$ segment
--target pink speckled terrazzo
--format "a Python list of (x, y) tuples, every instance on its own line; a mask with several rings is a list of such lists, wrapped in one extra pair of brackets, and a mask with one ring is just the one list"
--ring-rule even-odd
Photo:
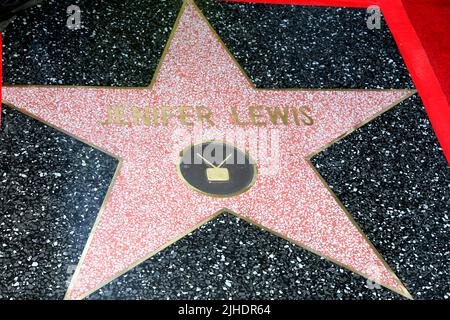
[[(67, 297), (73, 299), (81, 298), (100, 285), (184, 234), (223, 208), (231, 210), (319, 254), (399, 292), (406, 293), (397, 279), (384, 264), (310, 166), (306, 158), (365, 120), (390, 107), (411, 93), (405, 90), (366, 91), (358, 90), (340, 91), (257, 90), (250, 84), (194, 7), (188, 2), (153, 85), (150, 89), (119, 89), (43, 87), (8, 87), (3, 89), (4, 100), (120, 158), (122, 162), (84, 256), (74, 277)], [(197, 139), (199, 131), (203, 132), (202, 140), (220, 139), (234, 134), (235, 144), (247, 149), (257, 161), (260, 171), (255, 185), (244, 194), (229, 198), (214, 198), (194, 191), (186, 186), (177, 174), (176, 164), (178, 152)], [(214, 125), (200, 129), (196, 126), (182, 126), (176, 118), (168, 118), (168, 126), (122, 125), (100, 125), (100, 121), (106, 119), (108, 108), (115, 105), (134, 106), (142, 109), (149, 106), (206, 106), (212, 109)], [(275, 125), (238, 127), (231, 118), (230, 107), (236, 105), (240, 117), (248, 120), (248, 106), (256, 105), (272, 108), (279, 106), (309, 106), (314, 125)], [(269, 158), (254, 155), (245, 142), (249, 135), (263, 137), (268, 134), (276, 138), (272, 144), (278, 154), (275, 167)]]

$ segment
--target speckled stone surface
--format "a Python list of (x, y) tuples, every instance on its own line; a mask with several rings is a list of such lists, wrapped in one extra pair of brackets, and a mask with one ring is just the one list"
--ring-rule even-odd
[[(408, 97), (412, 92), (404, 90), (303, 91), (299, 90), (256, 90), (245, 78), (190, 1), (186, 6), (154, 85), (145, 89), (78, 88), (10, 86), (3, 89), (3, 98), (10, 103), (40, 117), (82, 139), (96, 145), (123, 160), (88, 249), (67, 295), (71, 299), (82, 299), (100, 285), (172, 241), (181, 237), (223, 208), (231, 210), (320, 254), (401, 294), (408, 296), (389, 268), (356, 227), (304, 158), (328, 144), (360, 123)], [(258, 165), (257, 182), (246, 192), (236, 197), (220, 198), (207, 196), (193, 190), (180, 179), (176, 166), (180, 151), (191, 145), (193, 141), (208, 141), (212, 139), (225, 140), (249, 152)], [(289, 124), (269, 120), (268, 114), (261, 119), (267, 124), (261, 127), (253, 122), (241, 129), (230, 113), (230, 106), (237, 106), (236, 115), (244, 121), (250, 121), (248, 106), (259, 105), (266, 111), (285, 105), (310, 107), (309, 113), (314, 121), (308, 125), (301, 120), (296, 125), (291, 113)], [(211, 108), (213, 124), (190, 126), (182, 125), (178, 116), (180, 110), (173, 109), (173, 115), (166, 125), (162, 121), (163, 106), (207, 106)], [(154, 123), (131, 123), (130, 110), (125, 110), (123, 121), (132, 125), (106, 124), (111, 106), (125, 105), (144, 112), (152, 105), (159, 115)], [(254, 150), (256, 133), (260, 144), (271, 145), (274, 154), (264, 147)], [(275, 128), (275, 140), (271, 135)]]
[(290, 5), (277, 5), (242, 3), (223, 2), (212, 0), (195, 0), (229, 49), (257, 87), (266, 88), (413, 88), (413, 83), (385, 21), (381, 21), (381, 29), (368, 30), (366, 21), (368, 16), (365, 8), (348, 8)]
[(264, 230), (233, 215), (225, 213), (215, 218), (180, 240), (113, 281), (87, 298), (92, 299), (398, 299), (402, 297), (384, 288), (377, 286), (361, 277)]
[(401, 104), (313, 158), (313, 162), (335, 192), (352, 214), (365, 233), (400, 278), (415, 299), (450, 299), (450, 170), (427, 117), (420, 98), (416, 95)]
[[(283, 201), (274, 201), (268, 196), (276, 194), (277, 187), (287, 189), (275, 179), (273, 184), (259, 184), (264, 192), (260, 194), (260, 198), (247, 198), (246, 202), (223, 205), (217, 200), (197, 198), (181, 188), (175, 171), (165, 170), (165, 166), (174, 163), (169, 161), (163, 162), (154, 160), (159, 157), (158, 151), (164, 153), (172, 131), (165, 132), (160, 128), (151, 128), (137, 127), (132, 130), (123, 125), (119, 131), (112, 127), (100, 127), (97, 120), (104, 119), (105, 107), (126, 102), (140, 106), (149, 105), (149, 101), (153, 101), (155, 105), (197, 105), (201, 102), (206, 105), (215, 107), (220, 119), (230, 116), (222, 106), (229, 106), (234, 98), (246, 105), (255, 101), (282, 105), (287, 100), (311, 103), (318, 108), (321, 117), (317, 124), (319, 129), (318, 140), (308, 139), (308, 146), (316, 142), (319, 148), (369, 116), (387, 106), (390, 97), (394, 100), (401, 97), (401, 92), (372, 92), (358, 91), (346, 93), (339, 92), (333, 93), (322, 92), (264, 91), (253, 90), (244, 79), (213, 35), (209, 34), (207, 26), (200, 21), (194, 11), (188, 8), (185, 20), (180, 25), (180, 32), (175, 37), (166, 59), (166, 67), (161, 68), (160, 79), (151, 90), (119, 90), (75, 88), (29, 88), (13, 87), (5, 88), (3, 92), (5, 99), (34, 113), (86, 140), (100, 144), (115, 154), (132, 155), (131, 160), (123, 166), (123, 179), (119, 179), (114, 196), (106, 209), (96, 237), (94, 235), (92, 245), (79, 281), (74, 281), (76, 289), (71, 297), (76, 299), (112, 274), (123, 269), (183, 232), (208, 216), (209, 209), (226, 207), (236, 211), (250, 213), (250, 217), (259, 222), (285, 232), (294, 230), (298, 241), (302, 240), (321, 248), (324, 252), (331, 251), (342, 261), (349, 261), (364, 271), (367, 265), (362, 265), (366, 257), (371, 257), (363, 245), (355, 246), (355, 233), (344, 233), (349, 230), (345, 215), (340, 215), (340, 209), (313, 172), (303, 171), (299, 174), (293, 171), (288, 175), (284, 174), (283, 178), (288, 178), (286, 185), (301, 187), (297, 177), (308, 181), (308, 190), (314, 190), (314, 202), (305, 201), (295, 202), (290, 197), (303, 200), (301, 190), (284, 195)], [(370, 298), (402, 298), (384, 289), (374, 290), (366, 288), (366, 279), (358, 276), (352, 276), (348, 270), (339, 268), (324, 260), (292, 245), (281, 239), (261, 231), (255, 227), (239, 221), (232, 217), (224, 220), (213, 220), (210, 224), (165, 250), (147, 261), (152, 268), (137, 267), (140, 271), (134, 276), (127, 276), (127, 281), (117, 280), (100, 292), (95, 293), (91, 298), (117, 298), (126, 299), (149, 298), (194, 298), (212, 292), (205, 297), (240, 298), (243, 293), (249, 298), (290, 298), (294, 299), (311, 298), (345, 299)], [(76, 227), (71, 225), (69, 235), (60, 230), (68, 244), (62, 251), (52, 251), (52, 247), (39, 247), (39, 254), (55, 254), (58, 259), (50, 259), (52, 263), (61, 258), (61, 252), (69, 253), (69, 260), (56, 265), (58, 269), (51, 275), (47, 272), (36, 272), (32, 269), (41, 265), (39, 260), (27, 260), (29, 256), (20, 256), (20, 261), (28, 261), (32, 265), (24, 267), (17, 263), (7, 270), (6, 276), (16, 275), (11, 279), (0, 282), (9, 284), (5, 291), (13, 298), (40, 297), (60, 298), (66, 290), (66, 282), (71, 274), (66, 271), (75, 266), (100, 205), (116, 164), (115, 160), (99, 153), (107, 163), (106, 168), (94, 161), (93, 167), (97, 170), (95, 175), (88, 175), (89, 190), (81, 196), (81, 192), (86, 190), (74, 181), (65, 181), (71, 183), (66, 188), (57, 184), (64, 175), (58, 176), (43, 187), (30, 186), (26, 194), (39, 194), (30, 201), (33, 209), (36, 200), (43, 199), (43, 205), (37, 204), (35, 211), (45, 206), (39, 214), (52, 213), (46, 205), (50, 204), (52, 209), (60, 204), (66, 204), (68, 209), (62, 208), (59, 214), (73, 217), (76, 213), (71, 208), (75, 207), (92, 209), (89, 215), (83, 215), (83, 220), (76, 219)], [(396, 168), (397, 172), (388, 178), (394, 182), (385, 198), (393, 203), (383, 203), (390, 213), (395, 206), (405, 206), (423, 196), (422, 202), (427, 203), (428, 209), (416, 206), (430, 215), (433, 219), (436, 212), (449, 212), (447, 207), (440, 211), (435, 206), (442, 208), (441, 203), (447, 203), (448, 195), (441, 185), (433, 189), (434, 183), (442, 183), (442, 177), (435, 181), (436, 153), (428, 149), (424, 144), (420, 153), (413, 148), (414, 157), (403, 150), (434, 137), (430, 127), (424, 127), (426, 117), (423, 111), (414, 113), (415, 108), (411, 108), (409, 116), (400, 115), (394, 119), (396, 128), (393, 132), (408, 143), (404, 144), (391, 140), (394, 134), (381, 126), (363, 139), (356, 141), (360, 144), (354, 149), (346, 146), (341, 154), (356, 159), (355, 154), (364, 162), (367, 157), (363, 157), (365, 148), (371, 148), (372, 138), (382, 136), (388, 145), (401, 149), (390, 151), (386, 155), (404, 153), (403, 157), (399, 155), (385, 165), (381, 165), (383, 169), (391, 165)], [(369, 216), (365, 231), (376, 244), (389, 263), (399, 275), (415, 297), (426, 297), (422, 292), (433, 290), (429, 297), (446, 297), (439, 290), (446, 285), (440, 283), (449, 277), (441, 268), (438, 259), (448, 257), (446, 246), (445, 233), (427, 233), (427, 221), (412, 222), (402, 219), (403, 224), (397, 225), (398, 217), (391, 220), (387, 218), (380, 219), (375, 213), (373, 218)], [(325, 76), (319, 72), (321, 64), (312, 64), (310, 72), (302, 79), (307, 79), (305, 83), (312, 86), (319, 78), (319, 86), (325, 86), (325, 80), (340, 81), (339, 88), (356, 86), (363, 83), (362, 87), (373, 85), (377, 87), (388, 87), (408, 83), (409, 77), (404, 78), (398, 73), (397, 66), (390, 68), (391, 63), (381, 59), (381, 67), (389, 66), (383, 71), (372, 69), (373, 63), (379, 63), (376, 57), (369, 61), (356, 54), (346, 63), (347, 56), (341, 53), (335, 61), (336, 65), (327, 65)], [(130, 73), (123, 74), (87, 58), (80, 61), (76, 68), (84, 68), (86, 64), (92, 71), (93, 79), (102, 80), (104, 85), (133, 85), (134, 76), (139, 73), (127, 66), (122, 70)], [(290, 65), (296, 68), (295, 61), (273, 60), (280, 69), (269, 77), (255, 77), (261, 83), (257, 86), (275, 87), (279, 86), (288, 87), (287, 83), (297, 87), (304, 87), (287, 67)], [(421, 242), (419, 246), (408, 250), (414, 253), (411, 259), (401, 253), (409, 246), (396, 244), (410, 224), (417, 228), (412, 234), (431, 239)], [(372, 210), (366, 199), (376, 199), (385, 190), (366, 190), (358, 184), (356, 191), (362, 204), (356, 203), (355, 207), (348, 208), (357, 215), (366, 210)], [(64, 154), (50, 157), (64, 163), (54, 171), (61, 174), (71, 168), (80, 166), (79, 162), (82, 157)], [(380, 165), (375, 165), (370, 162), (368, 168), (363, 169), (358, 165), (354, 166), (363, 172), (368, 185), (373, 184), (379, 186), (382, 182), (373, 182), (382, 177), (379, 173)], [(54, 146), (43, 147), (42, 153), (32, 152), (38, 159), (28, 161), (26, 165), (39, 174), (39, 158), (47, 159), (50, 150), (57, 152)], [(297, 145), (304, 145), (303, 132), (309, 129), (300, 126), (295, 134), (293, 127), (289, 127), (289, 137), (285, 139), (287, 147), (293, 145), (296, 155), (300, 149), (291, 143), (293, 137), (300, 137)], [(37, 72), (42, 79), (52, 81), (59, 71), (52, 68), (61, 68), (54, 61)], [(347, 9), (353, 12), (365, 12), (357, 9), (322, 8), (300, 7), (309, 10), (330, 10), (330, 14), (320, 17), (328, 20), (337, 15), (344, 15)], [(423, 180), (419, 188), (406, 183), (403, 187), (404, 171), (412, 176), (416, 174)], [(336, 237), (328, 237), (327, 242), (311, 240), (304, 236), (318, 233), (323, 238), (324, 232), (331, 229)], [(9, 139), (18, 139), (17, 143), (26, 138), (36, 138), (39, 134), (25, 134), (26, 125), (20, 125), (21, 130)], [(83, 190), (76, 194), (80, 199), (63, 195), (60, 202), (61, 193), (50, 199), (46, 192), (53, 196), (52, 190), (63, 190), (72, 194), (79, 188)], [(249, 60), (264, 73), (265, 59), (264, 55), (256, 55)], [(79, 81), (84, 85), (96, 85), (92, 81), (65, 73), (59, 79), (65, 77)], [(27, 272), (41, 277), (35, 287), (26, 283)], [(350, 49), (364, 46), (364, 41), (350, 35)], [(14, 215), (21, 215), (20, 209), (27, 206), (24, 201), (21, 206), (14, 207), (9, 211), (13, 221), (17, 220)], [(154, 158), (145, 158), (131, 148), (134, 143)], [(47, 225), (47, 229), (41, 228), (48, 237), (59, 225), (52, 222)], [(156, 184), (152, 182), (155, 176), (150, 174), (155, 172), (164, 173), (164, 178)], [(422, 171), (418, 174), (409, 172), (416, 160)], [(288, 229), (295, 227), (300, 217), (306, 217), (302, 229)], [(362, 61), (361, 69), (352, 69), (349, 61)], [(423, 283), (419, 289), (412, 287), (413, 279), (420, 278)], [(299, 214), (288, 219), (279, 219), (278, 213)], [(333, 171), (335, 165), (333, 161), (320, 169)], [(117, 59), (119, 53), (114, 51), (114, 63), (127, 62), (127, 59)], [(221, 246), (227, 246), (224, 262), (219, 252)], [(26, 244), (38, 237), (29, 236), (18, 242)], [(405, 260), (408, 267), (406, 274), (398, 268)], [(1, 153), (1, 157), (12, 157), (17, 154), (8, 150), (6, 154)], [(342, 100), (349, 112), (339, 113)], [(448, 229), (448, 221), (444, 220), (438, 227)], [(48, 140), (36, 140), (31, 146), (40, 145)], [(417, 137), (408, 140), (408, 134), (419, 132)], [(443, 251), (427, 251), (430, 247), (435, 248), (440, 246)], [(185, 205), (190, 199), (196, 205), (189, 208)], [(231, 27), (241, 34), (245, 34), (235, 24)], [(345, 174), (345, 170), (334, 172), (340, 178)], [(306, 212), (310, 203), (319, 206), (319, 210), (315, 207)], [(207, 269), (214, 264), (225, 267), (218, 269)], [(33, 75), (24, 75), (22, 79), (37, 79)], [(328, 244), (333, 241), (337, 243), (338, 251)], [(253, 23), (248, 24), (249, 28), (258, 21), (258, 17), (252, 17)], [(252, 269), (241, 267), (244, 259), (248, 266), (252, 265)], [(138, 143), (127, 134), (137, 137), (144, 143)], [(291, 156), (292, 163), (297, 164), (298, 156)], [(383, 273), (378, 277), (388, 283), (388, 279)], [(160, 139), (152, 139), (152, 134), (161, 134)], [(376, 269), (366, 273), (372, 276), (377, 275)], [(383, 221), (383, 229), (379, 228), (376, 221)], [(104, 48), (111, 49), (112, 42), (107, 42)], [(100, 196), (94, 193), (95, 189), (104, 191)], [(427, 252), (423, 260), (417, 252)], [(0, 226), (18, 233), (6, 224)], [(276, 203), (285, 205), (282, 210), (275, 206)], [(11, 290), (10, 285), (17, 283), (18, 288)], [(0, 166), (10, 160), (6, 158), (1, 160)], [(147, 171), (148, 163), (152, 163), (152, 171)], [(201, 252), (199, 243), (208, 248)], [(142, 14), (138, 9), (128, 14)], [(348, 182), (342, 181), (342, 188), (346, 188)], [(21, 181), (20, 177), (5, 181)], [(16, 66), (26, 65), (26, 59)], [(412, 132), (402, 133), (402, 127)], [(228, 125), (223, 121), (217, 121), (225, 127)], [(292, 266), (293, 256), (298, 263)], [(24, 172), (27, 166), (18, 166)], [(192, 243), (179, 247), (185, 241)], [(169, 258), (160, 258), (169, 252)], [(338, 48), (345, 47), (346, 42), (343, 42)], [(347, 179), (351, 179), (355, 176), (347, 174)], [(92, 7), (87, 14), (94, 14)], [(119, 132), (121, 139), (110, 138), (116, 137)], [(397, 181), (398, 177), (402, 177), (401, 184)], [(361, 216), (357, 221), (363, 225)], [(26, 275), (16, 279), (17, 274)], [(406, 196), (401, 194), (406, 187)], [(150, 70), (144, 66), (142, 72)], [(413, 238), (409, 234), (405, 241)], [(234, 273), (225, 271), (229, 267)], [(320, 219), (314, 219), (317, 215), (321, 214)], [(286, 32), (287, 44), (290, 38)], [(304, 281), (297, 284), (297, 278)], [(429, 275), (436, 272), (440, 276)], [(236, 239), (241, 239), (243, 244), (239, 243)], [(130, 163), (139, 165), (134, 168)], [(106, 81), (118, 81), (113, 84)], [(83, 113), (88, 107), (89, 113)], [(328, 129), (335, 130), (327, 134)], [(320, 31), (313, 29), (313, 34)], [(418, 212), (413, 207), (410, 211)], [(256, 274), (252, 273), (255, 265)], [(199, 263), (204, 264), (200, 270)], [(311, 44), (317, 41), (306, 41)], [(434, 139), (434, 145), (437, 149), (437, 144)], [(56, 114), (55, 109), (62, 112)], [(328, 228), (327, 223), (334, 226)], [(364, 19), (362, 25), (366, 28)], [(382, 52), (386, 48), (381, 46)], [(146, 167), (139, 167), (144, 163)], [(428, 274), (423, 277), (422, 272)], [(66, 17), (65, 11), (61, 14)], [(318, 76), (309, 76), (313, 73)], [(253, 188), (252, 192), (259, 189)], [(247, 272), (243, 277), (242, 272)], [(327, 57), (333, 57), (330, 53)], [(218, 276), (221, 271), (222, 277)], [(156, 100), (145, 100), (151, 98)]]
[[(5, 84), (33, 84), (115, 86), (148, 86), (151, 81), (181, 6), (182, 0), (126, 0), (98, 1), (84, 0), (75, 2), (71, 0), (48, 0), (41, 4), (21, 12), (8, 26), (3, 34), (3, 80)], [(67, 8), (75, 4), (81, 8), (80, 30), (71, 30), (66, 25), (68, 17)]]
[(68, 287), (68, 281), (75, 269), (114, 173), (117, 163), (115, 159), (95, 149), (17, 111), (3, 105), (2, 124), (0, 135), (0, 299), (62, 299)]

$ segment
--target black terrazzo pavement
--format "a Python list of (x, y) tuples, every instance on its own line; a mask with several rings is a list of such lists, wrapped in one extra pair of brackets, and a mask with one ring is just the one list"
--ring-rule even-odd
[(430, 124), (420, 98), (415, 95), (313, 158), (314, 164), (372, 242), (405, 285), (415, 299), (450, 299), (450, 170)]
[(0, 0), (0, 31), (3, 31), (3, 29), (16, 14), (25, 9), (35, 4), (42, 0)]
[(26, 115), (3, 105), (0, 138), (0, 299), (63, 299), (68, 286), (68, 281), (75, 270), (117, 165), (117, 160)]
[(385, 21), (382, 20), (381, 29), (368, 29), (366, 21), (368, 16), (365, 8), (348, 8), (292, 5), (277, 5), (223, 2), (212, 0), (194, 0), (198, 5), (218, 34), (257, 87), (264, 88), (350, 88), (354, 89), (393, 88), (412, 88), (413, 84), (405, 65)]
[(402, 297), (361, 277), (264, 230), (233, 215), (225, 213), (210, 221), (193, 232), (90, 295), (87, 299), (118, 299), (122, 300), (133, 299), (402, 299)]
[[(450, 172), (418, 97), (413, 97), (312, 159), (314, 163), (415, 298), (450, 298), (449, 251)], [(67, 282), (78, 261), (117, 164), (116, 160), (16, 111), (4, 107), (0, 140), (0, 298), (63, 298)], [(223, 215), (187, 236), (90, 296), (91, 299), (192, 299), (196, 298), (325, 299), (396, 299), (403, 298), (385, 289), (372, 289), (365, 279), (333, 264), (231, 215)], [(196, 1), (257, 87), (273, 88), (406, 88), (413, 85), (384, 20), (381, 30), (367, 30), (365, 9), (218, 3), (208, 0)], [(77, 1), (82, 11), (82, 29), (70, 31), (65, 25), (67, 17), (66, 8), (73, 2), (49, 0), (20, 14), (4, 32), (3, 79), (6, 84), (48, 84), (126, 86), (145, 86), (149, 84), (179, 10), (180, 1), (125, 1)]]
[[(150, 83), (182, 4), (182, 0), (115, 0), (103, 1), (81, 0), (77, 1), (67, 0), (48, 0), (40, 4), (21, 12), (7, 27), (3, 34), (3, 84), (89, 85), (96, 86), (146, 86)], [(75, 4), (81, 8), (81, 30), (71, 30), (66, 25), (68, 17), (67, 8)]]

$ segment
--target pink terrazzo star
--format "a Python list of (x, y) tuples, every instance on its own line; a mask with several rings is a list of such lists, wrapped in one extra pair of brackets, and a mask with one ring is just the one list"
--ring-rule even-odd
[[(250, 84), (194, 6), (188, 1), (152, 88), (136, 89), (121, 89), (42, 87), (9, 87), (2, 89), (5, 101), (38, 117), (57, 127), (114, 155), (121, 160), (116, 176), (66, 296), (71, 299), (79, 299), (196, 227), (223, 208), (227, 208), (287, 238), (308, 249), (408, 297), (407, 291), (351, 220), (309, 164), (307, 157), (367, 119), (390, 107), (412, 93), (401, 90), (348, 91), (268, 90), (257, 90)], [(238, 146), (248, 149), (238, 137), (255, 129), (251, 126), (237, 128), (230, 118), (230, 106), (236, 106), (242, 119), (248, 119), (248, 106), (258, 105), (270, 108), (288, 105), (310, 107), (314, 125), (271, 125), (258, 127), (258, 136), (274, 132), (278, 140), (276, 146), (279, 156), (277, 168), (260, 172), (254, 186), (239, 196), (227, 198), (215, 198), (193, 191), (177, 175), (176, 154), (191, 143), (179, 141), (180, 137), (189, 137), (199, 130), (196, 126), (182, 126), (176, 118), (169, 118), (167, 126), (125, 125), (100, 125), (99, 121), (106, 119), (108, 107), (117, 105), (135, 106), (142, 109), (149, 106), (208, 106), (213, 112), (214, 125), (203, 129), (206, 139), (221, 139), (230, 131), (236, 133)], [(257, 161), (268, 163), (252, 154)]]

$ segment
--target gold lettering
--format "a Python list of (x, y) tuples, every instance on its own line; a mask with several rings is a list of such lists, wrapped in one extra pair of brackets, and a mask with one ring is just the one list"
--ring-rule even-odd
[(262, 107), (260, 106), (250, 106), (249, 109), (250, 117), (252, 121), (252, 124), (258, 126), (265, 126), (267, 122), (263, 121), (259, 121), (258, 119), (264, 118), (264, 115), (261, 114)]
[(100, 124), (103, 125), (108, 125), (112, 123), (112, 114), (113, 112), (111, 107), (107, 107), (107, 116), (106, 120), (102, 121), (100, 121)]
[(179, 115), (181, 124), (187, 126), (192, 126), (195, 124), (192, 122), (187, 120), (188, 117), (192, 117), (194, 115), (190, 114), (189, 114), (186, 112), (193, 109), (190, 107), (183, 107), (185, 106), (179, 108), (180, 115), (179, 113)]
[[(170, 118), (178, 118), (180, 124), (186, 126), (194, 126), (197, 121), (203, 124), (205, 122), (211, 126), (215, 126), (212, 119), (213, 113), (210, 107), (202, 106), (183, 106), (177, 107), (169, 106), (165, 106), (158, 108), (156, 106), (143, 108), (133, 106), (130, 112), (125, 112), (125, 106), (116, 105), (106, 108), (106, 119), (98, 122), (102, 125), (116, 124), (121, 126), (126, 125), (138, 125), (143, 124), (147, 126), (154, 125), (168, 126)], [(250, 106), (248, 109), (248, 115), (246, 120), (245, 116), (239, 115), (237, 107), (231, 106), (232, 119), (235, 125), (242, 126), (254, 125), (255, 126), (263, 126), (267, 125), (267, 116), (272, 124), (276, 125), (280, 124), (289, 125), (290, 120), (290, 110), (292, 110), (292, 115), (294, 123), (298, 126), (302, 124), (310, 126), (315, 122), (311, 114), (312, 109), (308, 106), (292, 107), (274, 107)]]
[(153, 112), (153, 122), (156, 127), (159, 123), (158, 115), (158, 111), (157, 107), (154, 107), (152, 108)]
[(267, 111), (269, 115), (271, 122), (275, 125), (277, 124), (278, 120), (278, 118), (280, 118), (283, 124), (286, 125), (288, 124), (289, 109), (288, 107), (284, 107), (283, 110), (283, 114), (278, 106), (274, 108), (266, 108)]
[(233, 106), (232, 109), (232, 114), (233, 120), (235, 124), (241, 126), (245, 126), (249, 124), (248, 122), (241, 122), (239, 119), (237, 112), (237, 108)]
[(142, 111), (139, 107), (132, 107), (132, 111), (133, 125), (139, 125), (141, 120), (143, 124), (149, 126), (151, 123), (151, 116), (149, 111), (147, 108)]
[(161, 107), (161, 112), (162, 124), (163, 126), (167, 126), (168, 122), (168, 119), (171, 117), (173, 117), (173, 114), (169, 112), (171, 111), (175, 108), (173, 107)]
[[(209, 107), (201, 106), (197, 106), (196, 108), (198, 121), (200, 121), (200, 123), (203, 123), (203, 120), (205, 120), (210, 124), (208, 125), (214, 126), (214, 122), (211, 120), (212, 112), (210, 108)], [(204, 111), (206, 112), (203, 112)]]
[(115, 123), (115, 124), (120, 125), (127, 125), (128, 123), (122, 119), (126, 116), (122, 113), (122, 106), (118, 105), (114, 107)]
[(299, 108), (300, 113), (305, 117), (301, 119), (304, 124), (309, 126), (314, 124), (314, 120), (313, 120), (312, 116), (311, 116), (305, 111), (311, 112), (311, 111), (310, 107), (306, 106), (304, 106)]

